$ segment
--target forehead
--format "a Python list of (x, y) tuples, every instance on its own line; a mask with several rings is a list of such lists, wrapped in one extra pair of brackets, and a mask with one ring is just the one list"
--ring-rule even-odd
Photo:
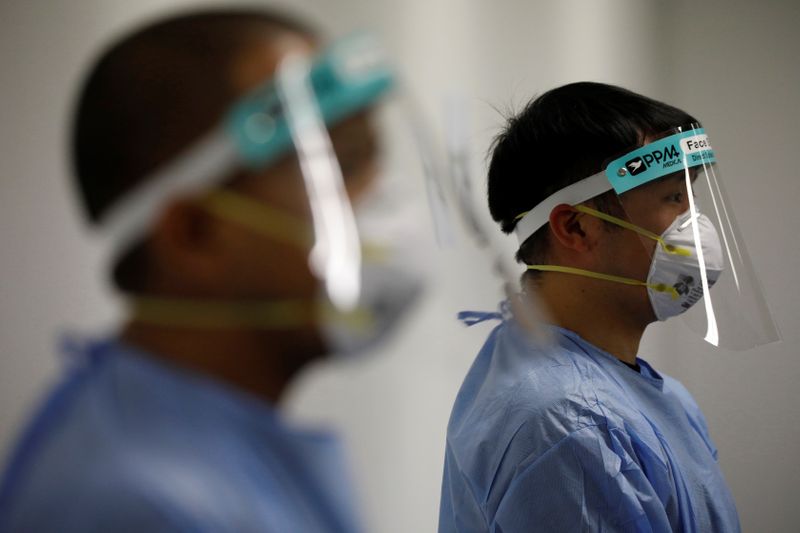
[[(687, 188), (686, 175), (682, 170), (681, 172), (673, 173), (623, 193), (620, 197), (624, 205), (629, 207), (653, 205), (668, 196), (678, 193), (688, 194)], [(689, 169), (689, 175), (691, 183), (695, 182), (699, 172), (694, 169)]]
[(696, 181), (699, 175), (704, 171), (702, 167), (693, 167), (688, 169), (682, 169), (679, 171), (668, 174), (639, 186), (627, 192), (623, 193), (623, 196), (629, 192), (640, 191), (645, 191), (656, 192), (661, 189), (667, 187), (674, 187), (678, 185), (686, 186), (687, 176), (692, 184)]
[(229, 76), (235, 93), (243, 95), (273, 77), (282, 58), (291, 53), (301, 53), (311, 55), (317, 53), (317, 46), (310, 38), (289, 30), (254, 38), (251, 44), (244, 49), (233, 62)]

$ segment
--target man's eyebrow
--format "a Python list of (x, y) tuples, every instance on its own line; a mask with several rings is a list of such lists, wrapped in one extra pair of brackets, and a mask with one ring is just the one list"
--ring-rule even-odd
[[(665, 177), (668, 179), (683, 181), (685, 180), (685, 176), (686, 170), (682, 171), (679, 171)], [(687, 170), (690, 174), (690, 178), (693, 183), (696, 180), (699, 174), (697, 167), (693, 167)]]
[(685, 179), (685, 174), (682, 170), (677, 172), (674, 172), (664, 176), (658, 180), (662, 183), (673, 182), (683, 182)]

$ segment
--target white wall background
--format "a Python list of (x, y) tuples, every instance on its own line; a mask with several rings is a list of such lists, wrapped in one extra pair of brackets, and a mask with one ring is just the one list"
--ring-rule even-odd
[[(562, 83), (587, 79), (615, 83), (673, 103), (700, 117), (712, 134), (742, 230), (785, 341), (746, 353), (715, 352), (676, 323), (648, 332), (642, 354), (687, 385), (704, 410), (721, 453), (722, 465), (736, 498), (745, 531), (797, 532), (793, 510), (800, 473), (800, 357), (800, 301), (797, 281), (800, 264), (797, 154), (800, 82), (800, 4), (793, 2), (590, 0), (549, 1), (423, 0), (301, 0), (279, 3), (311, 18), (335, 36), (361, 26), (377, 29), (408, 75), (426, 110), (440, 121), (445, 96), (458, 93), (467, 97), (472, 110), (470, 138), (476, 150), (475, 171), (483, 176), (483, 154), (501, 119), (491, 107), (517, 108), (532, 96)], [(172, 0), (4, 1), (0, 6), (0, 314), (0, 454), (6, 450), (39, 392), (58, 372), (53, 349), (59, 333), (67, 329), (95, 330), (113, 322), (117, 309), (100, 283), (99, 247), (86, 237), (68, 188), (65, 151), (65, 126), (78, 78), (97, 49), (119, 31), (142, 19), (191, 2)], [(375, 358), (358, 365), (313, 368), (293, 390), (288, 407), (296, 417), (339, 425), (349, 445), (367, 522), (377, 532), (433, 531), (436, 527), (445, 427), (454, 395), (489, 326), (464, 329), (452, 320), (457, 309), (494, 307), (497, 297), (486, 266), (473, 250), (442, 255), (433, 289), (397, 340)]]

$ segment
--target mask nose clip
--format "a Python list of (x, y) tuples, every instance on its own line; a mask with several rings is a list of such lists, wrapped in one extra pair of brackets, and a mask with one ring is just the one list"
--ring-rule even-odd
[(681, 224), (677, 227), (678, 231), (682, 231), (691, 224), (699, 217), (699, 213), (695, 213), (695, 214), (688, 216), (686, 220)]
[[(673, 244), (667, 243), (660, 235), (659, 242), (662, 247), (667, 253), (684, 257), (691, 257), (692, 254), (690, 250)], [(675, 231), (682, 232), (699, 218), (700, 213), (696, 212), (693, 214), (689, 213), (685, 215), (685, 220), (680, 221), (683, 216), (679, 217), (679, 222), (675, 225)]]

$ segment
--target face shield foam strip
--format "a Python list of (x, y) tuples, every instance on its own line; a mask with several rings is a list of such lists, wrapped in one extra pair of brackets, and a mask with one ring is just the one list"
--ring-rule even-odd
[(613, 189), (618, 195), (649, 182), (683, 169), (716, 162), (715, 155), (703, 128), (696, 124), (679, 132), (640, 147), (610, 162), (604, 170), (588, 177), (558, 191), (527, 212), (518, 215), (515, 231), (520, 246), (534, 233), (548, 222), (550, 214), (555, 207), (562, 204), (578, 205)]
[[(117, 249), (125, 247), (151, 222), (166, 199), (177, 194), (195, 192), (213, 185), (237, 167), (263, 168), (291, 149), (293, 141), (280, 96), (272, 79), (234, 104), (222, 123), (172, 161), (143, 181), (141, 185), (126, 195), (101, 218), (98, 232)], [(368, 33), (358, 33), (337, 41), (314, 61), (309, 77), (321, 115), (326, 125), (332, 125), (376, 102), (394, 85), (394, 77), (376, 40)]]

